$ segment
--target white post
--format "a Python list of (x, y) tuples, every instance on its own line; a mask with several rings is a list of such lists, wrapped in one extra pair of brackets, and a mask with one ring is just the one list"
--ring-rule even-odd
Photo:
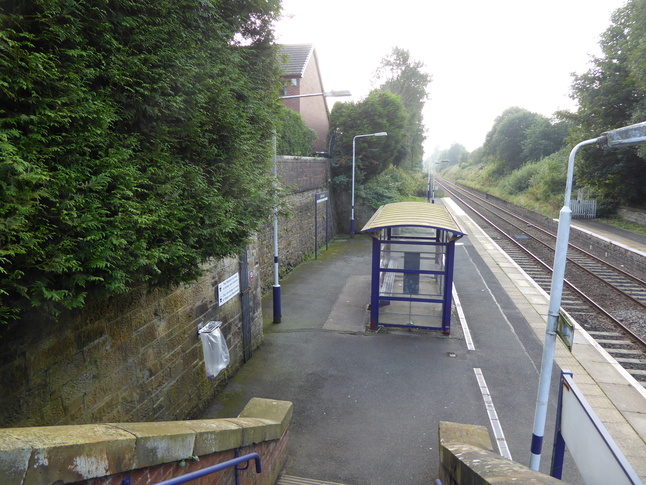
[(576, 153), (580, 147), (588, 145), (597, 144), (605, 148), (625, 147), (646, 144), (646, 121), (603, 133), (600, 137), (584, 141), (576, 145), (572, 150), (569, 156), (564, 205), (560, 212), (549, 301), (548, 316), (537, 399), (531, 448), (530, 469), (539, 470), (546, 418), (555, 349), (558, 320), (564, 279), (571, 218), (571, 211), (570, 207), (574, 165)]
[(351, 198), (351, 211), (350, 232), (352, 238), (354, 236), (355, 226), (354, 209), (355, 211), (355, 141), (357, 137), (361, 137), (361, 135), (353, 137), (352, 150), (352, 175)]
[(273, 183), (274, 189), (273, 227), (274, 259), (274, 274), (273, 297), (273, 323), (281, 323), (282, 315), (279, 276), (278, 247), (278, 197), (277, 190), (278, 186), (277, 169), (277, 143), (276, 134), (275, 130), (272, 137), (273, 145), (273, 173), (274, 179)]
[(581, 146), (597, 143), (599, 139), (595, 138), (580, 143), (573, 148), (570, 154), (568, 165), (564, 205), (560, 212), (551, 284), (546, 331), (539, 382), (531, 447), (530, 468), (538, 472), (539, 469), (546, 419), (556, 341), (557, 329), (564, 279), (570, 228), (571, 216), (570, 202), (573, 179), (574, 161), (576, 153)]

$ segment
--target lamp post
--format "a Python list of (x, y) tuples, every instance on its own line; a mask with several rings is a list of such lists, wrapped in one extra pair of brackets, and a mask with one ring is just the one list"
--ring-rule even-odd
[[(272, 289), (273, 303), (273, 324), (281, 323), (282, 317), (281, 294), (279, 279), (278, 238), (278, 210), (277, 189), (278, 185), (277, 164), (277, 146), (276, 133), (274, 130), (272, 139), (273, 145), (273, 171), (275, 196), (274, 194), (273, 224), (274, 260), (274, 284)], [(285, 96), (281, 96), (280, 99), (284, 99), (319, 96), (330, 97), (336, 97), (351, 96), (351, 92), (346, 89), (341, 91), (333, 91), (316, 93)]]
[(338, 97), (351, 96), (351, 92), (347, 90), (340, 90), (338, 91), (333, 91), (316, 93), (306, 94), (291, 95), (281, 96), (280, 99), (284, 99), (299, 98), (319, 96), (330, 97)]
[(602, 133), (599, 137), (580, 142), (570, 152), (568, 164), (564, 205), (560, 212), (559, 219), (548, 310), (548, 315), (537, 397), (531, 448), (530, 469), (539, 470), (546, 418), (556, 340), (558, 322), (565, 270), (571, 219), (571, 210), (570, 206), (574, 164), (576, 153), (580, 147), (597, 144), (605, 148), (614, 148), (637, 145), (646, 144), (646, 121), (641, 123)]
[(352, 149), (352, 179), (351, 202), (351, 214), (350, 229), (351, 237), (354, 237), (355, 227), (354, 211), (355, 209), (355, 152), (355, 142), (357, 138), (368, 137), (376, 137), (387, 136), (387, 132), (378, 132), (376, 133), (359, 135), (353, 136)]

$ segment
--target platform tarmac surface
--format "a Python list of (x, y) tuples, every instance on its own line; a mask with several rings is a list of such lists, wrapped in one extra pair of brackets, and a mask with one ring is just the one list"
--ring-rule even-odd
[[(377, 333), (367, 328), (370, 293), (371, 242), (367, 235), (335, 242), (315, 260), (302, 264), (281, 281), (282, 323), (273, 325), (271, 295), (264, 299), (265, 341), (225, 387), (200, 418), (236, 417), (251, 397), (286, 400), (294, 404), (285, 474), (352, 485), (427, 484), (437, 478), (439, 459), (437, 430), (440, 420), (488, 427), (495, 450), (522, 464), (528, 465), (542, 347), (529, 311), (524, 307), (527, 295), (516, 295), (495, 272), (504, 271), (499, 263), (491, 263), (478, 236), (462, 237), (456, 249), (454, 283), (467, 327), (466, 335), (454, 310), (450, 337), (435, 331), (381, 330)], [(541, 469), (546, 474), (550, 464), (559, 367), (555, 365)], [(580, 483), (580, 477), (567, 458), (563, 479), (569, 483)], [(487, 406), (476, 374), (482, 375), (494, 407), (495, 416)], [(503, 436), (493, 433), (499, 422)], [(475, 348), (468, 350), (469, 334)]]

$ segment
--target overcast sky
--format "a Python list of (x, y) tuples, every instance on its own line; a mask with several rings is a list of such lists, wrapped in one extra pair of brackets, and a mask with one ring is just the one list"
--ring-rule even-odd
[(377, 0), (283, 0), (283, 19), (277, 23), (275, 32), (279, 43), (314, 43), (325, 91), (349, 89), (354, 97), (335, 99), (357, 101), (365, 97), (373, 87), (371, 83), (374, 71), (395, 46), (408, 50), (414, 59), (424, 63), (433, 80), (429, 86), (424, 118), (427, 134), (425, 157), (429, 156), (435, 147), (448, 148), (454, 143), (460, 143), (471, 151), (481, 146), (496, 117), (511, 106), (518, 106), (550, 117), (558, 109), (575, 109), (575, 103), (569, 98), (572, 72), (581, 73), (589, 69), (590, 55), (601, 55), (598, 43), (601, 35), (611, 24), (611, 14), (627, 0), (399, 0), (395, 1)]

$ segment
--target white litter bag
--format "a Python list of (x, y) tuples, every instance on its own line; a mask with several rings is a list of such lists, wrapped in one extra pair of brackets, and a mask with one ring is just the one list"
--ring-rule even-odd
[(218, 322), (212, 321), (197, 330), (202, 342), (207, 378), (213, 379), (230, 363), (230, 357), (226, 341), (220, 329), (222, 322)]

